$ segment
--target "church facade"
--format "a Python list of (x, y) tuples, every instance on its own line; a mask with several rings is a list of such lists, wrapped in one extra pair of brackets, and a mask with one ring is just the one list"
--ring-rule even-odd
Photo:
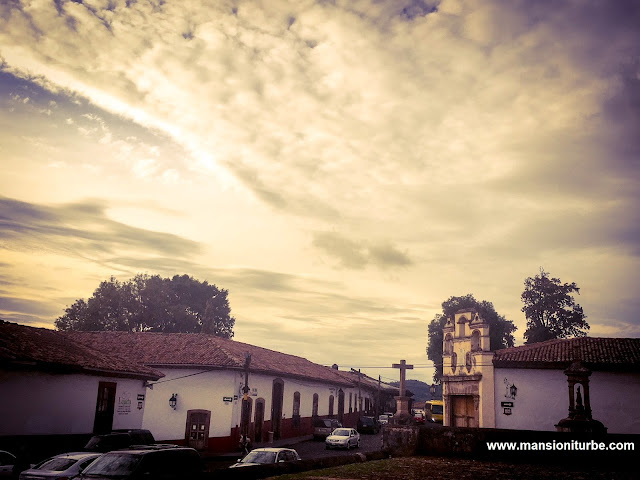
[(489, 326), (475, 311), (461, 310), (448, 319), (443, 330), (443, 374), (444, 424), (451, 426), (555, 431), (560, 429), (561, 420), (578, 416), (601, 422), (609, 433), (640, 433), (640, 411), (637, 407), (637, 400), (640, 396), (640, 339), (626, 338), (590, 338), (558, 339), (491, 352), (489, 342)]

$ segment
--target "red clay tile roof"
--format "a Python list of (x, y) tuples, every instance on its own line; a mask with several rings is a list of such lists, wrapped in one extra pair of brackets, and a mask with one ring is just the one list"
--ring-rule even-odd
[(585, 365), (594, 370), (640, 371), (640, 338), (611, 338), (584, 337), (568, 339), (558, 339), (527, 345), (513, 347), (495, 351), (493, 362), (495, 367), (536, 368), (567, 368), (574, 360), (582, 360)]
[(0, 320), (0, 366), (12, 368), (33, 368), (50, 371), (99, 374), (120, 377), (130, 377), (156, 380), (164, 376), (161, 372), (145, 366), (128, 362), (116, 356), (96, 350), (74, 341), (68, 336), (61, 332), (47, 329), (30, 327)]
[(245, 351), (252, 355), (250, 367), (251, 372), (256, 372), (324, 381), (335, 385), (348, 386), (352, 385), (330, 368), (313, 363), (303, 358), (274, 351), (251, 345), (206, 334), (184, 333), (118, 332), (77, 332), (64, 332), (69, 338), (97, 349), (111, 352), (132, 362), (156, 367), (165, 366), (179, 367), (228, 368), (242, 370), (245, 362)]

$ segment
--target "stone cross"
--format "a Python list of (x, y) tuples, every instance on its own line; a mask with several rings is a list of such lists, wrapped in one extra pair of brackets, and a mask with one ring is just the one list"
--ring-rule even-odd
[(391, 368), (396, 368), (400, 369), (400, 387), (399, 396), (404, 398), (406, 391), (405, 385), (406, 379), (406, 369), (414, 369), (413, 365), (407, 365), (406, 360), (402, 359), (399, 364), (393, 364)]

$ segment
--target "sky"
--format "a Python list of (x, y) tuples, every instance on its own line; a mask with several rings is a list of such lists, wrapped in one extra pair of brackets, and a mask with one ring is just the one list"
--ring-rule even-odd
[(0, 319), (48, 329), (75, 299), (89, 298), (100, 282), (113, 276), (123, 281), (141, 273), (166, 277), (184, 273), (228, 290), (237, 340), (307, 358), (316, 363), (357, 369), (390, 382), (400, 377), (390, 366), (403, 358), (416, 367), (406, 377), (431, 383), (433, 368), (426, 356), (427, 326), (450, 296), (470, 294), (493, 303), (497, 312), (516, 324), (516, 343), (521, 345), (526, 325), (520, 297), (526, 280), (544, 270), (566, 282), (576, 282), (592, 336), (640, 337), (640, 28), (640, 3), (634, 1), (294, 0), (107, 0), (11, 0), (0, 7)]

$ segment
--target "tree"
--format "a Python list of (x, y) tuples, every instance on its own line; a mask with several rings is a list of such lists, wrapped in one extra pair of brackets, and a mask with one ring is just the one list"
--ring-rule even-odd
[(176, 275), (172, 278), (162, 278), (158, 275), (151, 276), (140, 274), (125, 282), (120, 282), (114, 277), (102, 282), (87, 301), (81, 298), (65, 309), (65, 313), (54, 322), (58, 330), (98, 331), (102, 330), (207, 333), (226, 338), (232, 338), (235, 320), (232, 316), (228, 300), (228, 291), (195, 279), (187, 275)]
[(503, 315), (499, 315), (490, 301), (477, 301), (471, 293), (464, 296), (453, 296), (442, 303), (442, 313), (437, 313), (428, 326), (428, 345), (426, 350), (428, 358), (434, 363), (436, 369), (433, 377), (435, 382), (439, 382), (443, 373), (442, 359), (443, 349), (443, 329), (448, 317), (453, 317), (456, 311), (463, 309), (474, 309), (489, 323), (490, 349), (495, 350), (514, 346), (515, 340), (513, 333), (517, 328), (511, 320), (507, 320)]
[(524, 281), (525, 289), (521, 296), (524, 305), (522, 309), (527, 319), (527, 329), (524, 334), (525, 343), (529, 344), (552, 339), (586, 336), (590, 326), (586, 321), (586, 317), (581, 306), (576, 303), (572, 295), (573, 291), (579, 294), (579, 289), (575, 283), (563, 283), (557, 278), (551, 278), (549, 273), (540, 268), (540, 274), (533, 277), (529, 277)]

